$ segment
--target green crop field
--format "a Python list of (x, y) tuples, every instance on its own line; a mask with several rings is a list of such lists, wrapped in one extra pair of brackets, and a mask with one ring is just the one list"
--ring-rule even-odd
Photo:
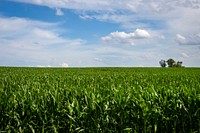
[(175, 133), (200, 133), (200, 68), (24, 68), (0, 67), (0, 132), (31, 132), (36, 133), (45, 132), (66, 132), (104, 133), (114, 132), (112, 133), (123, 132), (150, 133), (158, 132)]

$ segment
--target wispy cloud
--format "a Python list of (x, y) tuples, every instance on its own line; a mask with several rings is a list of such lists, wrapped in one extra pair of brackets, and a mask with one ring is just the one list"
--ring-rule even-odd
[[(200, 30), (200, 24), (199, 26), (200, 20), (197, 16), (199, 15), (200, 11), (200, 1), (192, 0), (159, 0), (161, 1), (153, 0), (148, 1), (134, 0), (135, 1), (129, 0), (117, 0), (119, 1), (111, 0), (110, 1), (104, 0), (89, 0), (85, 1), (79, 0), (57, 0), (59, 1), (51, 0), (28, 0), (30, 1), (24, 0), (13, 0), (11, 1), (29, 3), (43, 6), (47, 6), (51, 8), (56, 8), (56, 15), (64, 15), (61, 9), (73, 9), (78, 13), (81, 18), (86, 19), (95, 19), (100, 21), (111, 22), (121, 24), (122, 28), (129, 29), (133, 30), (137, 28), (144, 29), (149, 28), (147, 29), (152, 29), (153, 26), (154, 30), (159, 30), (166, 33), (176, 35), (177, 33), (182, 34), (197, 34)], [(156, 29), (157, 26), (160, 29)]]
[(185, 36), (178, 34), (176, 35), (176, 39), (179, 44), (186, 45), (200, 45), (200, 34), (190, 35), (185, 37)]
[[(162, 1), (152, 0), (147, 2), (145, 1), (137, 0), (131, 1), (133, 0), (118, 0), (120, 1), (110, 0), (111, 1), (104, 0), (98, 1), (100, 0), (89, 0), (85, 1), (79, 0), (56, 0), (58, 1), (50, 0), (28, 0), (30, 1), (24, 0), (11, 0), (14, 1), (29, 3), (46, 6), (53, 7), (66, 8), (70, 8), (84, 10), (82, 9), (89, 10), (110, 10), (110, 11), (122, 9), (130, 10), (135, 12), (143, 6), (144, 8), (148, 8), (152, 9), (156, 11), (166, 10), (170, 10), (173, 9), (178, 6), (183, 7), (196, 8), (200, 8), (200, 2), (195, 0), (160, 0)], [(108, 7), (110, 7), (110, 9), (105, 9)]]
[(80, 39), (75, 39), (63, 38), (59, 33), (59, 24), (54, 23), (50, 23), (38, 21), (27, 19), (19, 18), (15, 17), (11, 18), (2, 17), (1, 19), (0, 17), (0, 24), (2, 28), (0, 28), (0, 55), (1, 57), (5, 57), (6, 62), (19, 62), (18, 58), (19, 59), (23, 62), (24, 61), (28, 62), (32, 64), (37, 63), (42, 65), (41, 62), (52, 63), (47, 65), (54, 65), (59, 64), (59, 61), (62, 62), (64, 61), (60, 60), (57, 62), (52, 62), (52, 58), (57, 55), (60, 56), (58, 51), (55, 50), (69, 49), (67, 50), (73, 49), (77, 46), (83, 45), (87, 41)]
[[(0, 28), (0, 56), (3, 58), (0, 58), (1, 63), (5, 65), (19, 65), (23, 64), (27, 66), (53, 66), (51, 67), (60, 66), (64, 67), (69, 66), (159, 66), (158, 61), (161, 59), (167, 59), (170, 51), (170, 57), (175, 57), (184, 62), (189, 57), (193, 58), (193, 62), (199, 60), (199, 50), (194, 47), (189, 49), (186, 45), (172, 45), (174, 44), (167, 45), (166, 39), (164, 45), (154, 37), (158, 37), (157, 33), (150, 31), (142, 29), (138, 29), (132, 32), (113, 32), (106, 36), (101, 38), (103, 41), (107, 41), (111, 38), (110, 42), (115, 40), (118, 44), (123, 41), (130, 44), (130, 40), (137, 44), (134, 48), (128, 45), (115, 46), (110, 43), (112, 45), (107, 45), (107, 43), (100, 44), (102, 43), (100, 42), (97, 44), (89, 45), (86, 40), (78, 39), (80, 38), (75, 39), (63, 38), (59, 33), (59, 24), (54, 23), (50, 23), (14, 17), (15, 18), (8, 18), (4, 17), (0, 19), (0, 23), (3, 28)], [(179, 38), (184, 38), (181, 34)], [(191, 59), (190, 62), (192, 64)]]
[[(200, 41), (200, 19), (197, 17), (200, 13), (200, 1), (194, 0), (151, 0), (147, 1), (143, 0), (109, 0), (89, 0), (85, 1), (79, 0), (11, 0), (11, 1), (27, 3), (33, 4), (41, 6), (46, 6), (56, 11), (56, 15), (65, 16), (65, 10), (69, 9), (73, 9), (74, 13), (82, 19), (86, 20), (88, 19), (98, 21), (105, 23), (114, 23), (119, 25), (119, 32), (104, 33), (106, 35), (99, 38), (100, 42), (96, 41), (96, 43), (91, 45), (89, 40), (85, 40), (78, 37), (76, 39), (64, 38), (59, 30), (61, 26), (57, 23), (49, 23), (45, 22), (13, 17), (10, 18), (0, 17), (0, 55), (8, 60), (5, 62), (10, 62), (16, 60), (19, 62), (26, 61), (45, 66), (52, 65), (50, 66), (60, 65), (64, 62), (70, 66), (124, 66), (150, 66), (148, 65), (157, 66), (160, 59), (165, 59), (172, 57), (178, 60), (186, 61), (191, 65), (199, 65), (199, 59), (200, 51), (199, 47)], [(133, 44), (131, 45), (120, 45), (122, 44)], [(46, 64), (42, 64), (42, 62), (46, 62)]]
[(176, 40), (179, 42), (177, 43), (184, 44), (186, 43), (186, 38), (183, 36), (179, 34), (176, 35)]
[(61, 9), (57, 8), (56, 9), (56, 15), (61, 16), (65, 15), (64, 14)]
[[(129, 0), (117, 0), (119, 1), (111, 0), (110, 1), (104, 0), (89, 0), (85, 1), (79, 0), (57, 0), (59, 1), (51, 0), (28, 0), (30, 1), (24, 0), (12, 0), (12, 1), (28, 3), (44, 6), (47, 6), (51, 8), (56, 8), (56, 15), (63, 15), (62, 9), (71, 9), (76, 10), (76, 13), (79, 13), (81, 18), (88, 19), (96, 19), (102, 21), (109, 21), (121, 24), (125, 28), (132, 27), (133, 29), (140, 28), (146, 28), (151, 25), (151, 21), (159, 21), (163, 23), (162, 26), (165, 30), (165, 28), (176, 30), (180, 30), (179, 33), (181, 33), (181, 29), (185, 29), (184, 31), (190, 30), (195, 30), (196, 25), (199, 28), (198, 24), (200, 20), (196, 17), (200, 11), (200, 1), (188, 0), (159, 0), (161, 1), (153, 0), (149, 1), (133, 0), (135, 1)], [(149, 23), (145, 22), (149, 20)]]

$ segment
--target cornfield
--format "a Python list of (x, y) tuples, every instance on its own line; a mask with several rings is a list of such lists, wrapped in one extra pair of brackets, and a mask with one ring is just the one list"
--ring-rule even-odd
[(200, 132), (200, 68), (26, 68), (0, 67), (0, 132), (30, 132), (34, 133), (59, 132), (66, 132), (75, 133), (79, 132), (90, 133), (114, 133), (121, 132), (150, 133), (161, 132), (166, 133), (194, 133)]

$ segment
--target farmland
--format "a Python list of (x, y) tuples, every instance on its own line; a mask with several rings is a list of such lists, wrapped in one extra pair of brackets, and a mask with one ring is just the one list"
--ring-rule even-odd
[(200, 132), (200, 68), (26, 68), (0, 67), (0, 131), (3, 132), (82, 132), (90, 133), (97, 132), (136, 132), (140, 133), (159, 132)]

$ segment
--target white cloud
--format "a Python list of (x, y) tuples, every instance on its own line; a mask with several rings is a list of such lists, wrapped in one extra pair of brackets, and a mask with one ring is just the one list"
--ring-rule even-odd
[(189, 58), (189, 55), (188, 54), (183, 52), (183, 53), (180, 54), (185, 58)]
[[(153, 66), (159, 65), (158, 62), (161, 59), (166, 59), (170, 56), (184, 61), (184, 64), (188, 62), (188, 65), (195, 66), (199, 65), (200, 55), (199, 45), (200, 43), (200, 24), (199, 26), (200, 20), (198, 17), (200, 13), (200, 1), (196, 0), (148, 0), (150, 1), (142, 0), (100, 0), (89, 0), (85, 1), (79, 0), (11, 0), (14, 1), (28, 3), (44, 6), (47, 6), (53, 9), (56, 9), (57, 15), (64, 15), (62, 11), (66, 9), (72, 9), (83, 19), (94, 19), (99, 21), (115, 23), (120, 25), (119, 28), (122, 32), (113, 32), (108, 35), (101, 38), (104, 43), (100, 45), (87, 46), (87, 41), (80, 39), (70, 39), (61, 37), (57, 29), (59, 25), (52, 23), (48, 23), (18, 18), (7, 18), (0, 19), (0, 55), (8, 61), (0, 60), (6, 62), (15, 60), (19, 62), (24, 60), (31, 61), (36, 64), (42, 64), (42, 62), (46, 62), (45, 67), (49, 64), (53, 66), (60, 65), (60, 62), (64, 62), (67, 60), (70, 66), (93, 66), (97, 65), (114, 66), (137, 66), (141, 65), (146, 66), (153, 64)], [(121, 47), (116, 47), (116, 45), (103, 45), (106, 43), (122, 43), (135, 45), (135, 47), (124, 45)], [(142, 29), (148, 29), (148, 31), (144, 30), (134, 31), (133, 30), (137, 28)], [(124, 32), (126, 31), (132, 31), (134, 32)], [(86, 43), (86, 47), (82, 45)], [(101, 62), (97, 60), (101, 58)], [(174, 39), (176, 36), (176, 42)], [(99, 57), (96, 59), (93, 57)], [(54, 49), (49, 48), (54, 47)]]
[[(28, 3), (44, 6), (47, 6), (51, 8), (55, 8), (57, 10), (57, 14), (63, 15), (62, 9), (71, 9), (76, 10), (80, 17), (84, 19), (96, 19), (100, 21), (109, 21), (120, 24), (124, 28), (128, 29), (128, 30), (132, 29), (141, 28), (141, 29), (152, 28), (152, 26), (160, 26), (159, 28), (163, 29), (162, 33), (163, 32), (167, 32), (171, 34), (182, 33), (180, 34), (187, 33), (191, 33), (193, 34), (200, 30), (200, 19), (197, 17), (200, 13), (200, 1), (196, 0), (151, 0), (147, 1), (143, 0), (117, 0), (119, 1), (113, 0), (89, 0), (85, 1), (79, 0), (48, 0), (12, 0), (12, 1)], [(156, 25), (151, 23), (157, 21)]]
[(51, 40), (55, 39), (58, 39), (58, 35), (51, 31), (44, 29), (37, 28), (33, 28), (32, 30), (32, 34), (35, 34), (32, 36), (35, 36), (39, 38), (46, 39), (53, 39)]
[(189, 35), (185, 37), (185, 36), (178, 34), (176, 36), (176, 40), (177, 40), (179, 44), (192, 45), (200, 45), (200, 32), (199, 34)]
[[(12, 0), (12, 1), (28, 3), (44, 6), (47, 6), (51, 8), (65, 8), (70, 9), (87, 10), (93, 10), (91, 9), (99, 10), (103, 7), (108, 5), (111, 3), (104, 0), (100, 1), (96, 0), (89, 0), (85, 1), (79, 0), (28, 0), (30, 1), (24, 0)], [(105, 7), (104, 9), (106, 9)]]
[(64, 14), (60, 8), (56, 8), (56, 15), (61, 16), (65, 15)]
[[(44, 67), (52, 66), (53, 67), (67, 67), (70, 63), (70, 67), (91, 66), (159, 66), (158, 61), (161, 59), (165, 59), (169, 58), (169, 55), (183, 61), (185, 66), (187, 66), (189, 61), (189, 65), (195, 66), (197, 61), (200, 60), (198, 55), (200, 55), (199, 51), (196, 47), (188, 48), (187, 45), (165, 45), (169, 43), (163, 40), (164, 44), (159, 42), (161, 41), (153, 40), (154, 36), (157, 37), (157, 33), (150, 31), (138, 29), (132, 32), (114, 32), (106, 37), (111, 39), (110, 41), (118, 40), (116, 42), (122, 41), (129, 44), (133, 41), (134, 43), (139, 44), (134, 47), (127, 45), (120, 45), (120, 47), (112, 45), (102, 44), (95, 44), (91, 45), (87, 44), (87, 41), (80, 39), (72, 39), (64, 38), (60, 35), (58, 30), (60, 25), (52, 23), (47, 23), (39, 21), (36, 21), (19, 18), (0, 18), (0, 25), (5, 28), (0, 28), (0, 65), (37, 66), (37, 63)], [(145, 45), (138, 45), (146, 40)], [(185, 57), (189, 56), (188, 58), (184, 58), (184, 54), (182, 53), (186, 53)], [(14, 31), (11, 27), (15, 27)]]
[(68, 67), (70, 66), (66, 63), (62, 63), (61, 66), (62, 67)]
[(118, 31), (110, 33), (108, 36), (105, 36), (101, 38), (102, 40), (102, 41), (106, 42), (110, 42), (121, 43), (122, 42), (130, 44), (134, 44), (134, 40), (137, 39), (145, 39), (150, 38), (150, 33), (149, 35), (148, 31), (140, 29), (137, 29), (133, 32), (128, 33), (124, 32), (118, 32)]
[(196, 0), (159, 0), (161, 1), (153, 0), (148, 1), (134, 0), (135, 1), (129, 0), (117, 0), (119, 1), (111, 0), (110, 1), (104, 0), (100, 0), (102, 1), (96, 0), (89, 0), (85, 1), (79, 0), (56, 0), (58, 1), (52, 0), (27, 0), (11, 0), (20, 2), (29, 3), (46, 6), (51, 7), (61, 8), (65, 8), (85, 10), (104, 10), (113, 11), (121, 9), (122, 10), (128, 10), (133, 11), (135, 12), (143, 7), (143, 11), (145, 8), (149, 8), (156, 11), (160, 11), (168, 9), (168, 10), (173, 9), (178, 6), (182, 7), (199, 8), (200, 8), (200, 2)]
[(177, 41), (182, 44), (185, 44), (186, 42), (186, 38), (183, 36), (179, 34), (177, 34), (176, 37)]
[(200, 9), (186, 8), (182, 8), (178, 7), (176, 10), (172, 10), (168, 15), (165, 16), (168, 18), (166, 25), (167, 24), (170, 31), (183, 34), (196, 34), (200, 31), (200, 27), (199, 22), (200, 24), (200, 19), (197, 17), (200, 13)]
[[(77, 52), (73, 52), (77, 47), (81, 47), (87, 41), (80, 39), (75, 39), (63, 38), (59, 33), (59, 25), (54, 23), (49, 23), (20, 18), (15, 17), (13, 18), (0, 17), (0, 24), (2, 28), (0, 28), (0, 55), (0, 59), (1, 65), (18, 65), (22, 64), (27, 65), (36, 66), (36, 64), (40, 64), (43, 66), (47, 66), (49, 65), (54, 66), (58, 66), (61, 64), (58, 62), (63, 62), (64, 59), (59, 58), (72, 55), (79, 53)], [(57, 58), (54, 61), (53, 58)]]
[(136, 29), (136, 30), (133, 34), (134, 37), (137, 38), (143, 38), (141, 39), (145, 38), (149, 38), (150, 36), (150, 35), (146, 30)]
[(23, 46), (24, 50), (26, 48), (37, 48), (39, 49), (43, 47), (59, 44), (78, 45), (80, 45), (85, 43), (85, 41), (81, 39), (76, 39), (72, 40), (72, 39), (60, 37), (62, 36), (58, 33), (60, 33), (59, 24), (54, 23), (50, 23), (39, 21), (32, 20), (14, 17), (10, 18), (9, 18), (4, 17), (0, 18), (0, 24), (2, 28), (0, 28), (0, 37), (1, 41), (8, 42), (18, 42), (14, 45), (19, 48), (19, 47)]

